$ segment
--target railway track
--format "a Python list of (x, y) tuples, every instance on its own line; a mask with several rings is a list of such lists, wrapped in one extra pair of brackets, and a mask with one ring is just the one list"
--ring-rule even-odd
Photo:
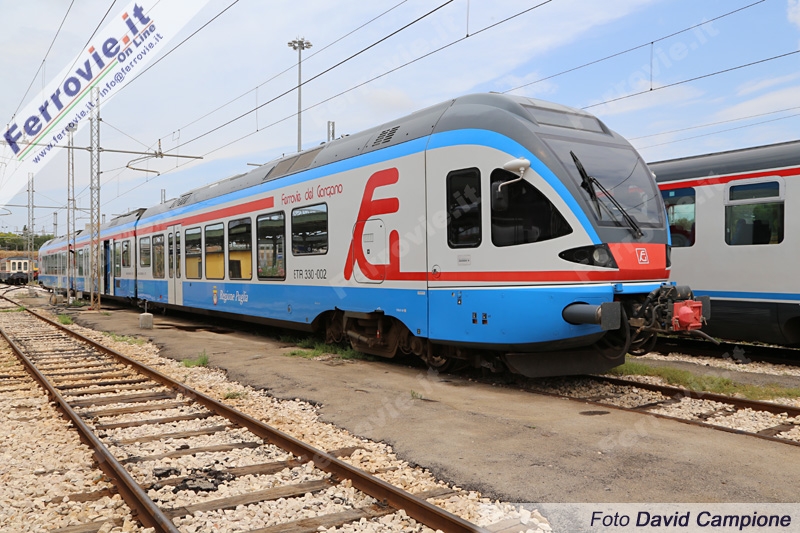
[(800, 366), (800, 349), (777, 346), (760, 345), (752, 343), (722, 341), (719, 345), (701, 339), (672, 337), (661, 337), (655, 345), (652, 351), (659, 354), (667, 356), (673, 353), (680, 353), (724, 359), (743, 365), (753, 362), (761, 362), (794, 366)]
[[(141, 524), (161, 532), (177, 532), (177, 526), (200, 516), (220, 527), (227, 520), (241, 520), (241, 510), (259, 506), (263, 514), (282, 514), (275, 510), (281, 506), (298, 509), (306, 517), (279, 523), (264, 521), (267, 525), (252, 531), (314, 531), (401, 512), (421, 524), (447, 532), (486, 531), (426, 500), (451, 496), (455, 492), (444, 487), (411, 494), (355, 467), (340, 459), (357, 451), (353, 448), (323, 451), (313, 447), (70, 330), (34, 312), (0, 313), (0, 331), (31, 375), (39, 382), (92, 449), (98, 463)], [(98, 499), (110, 493), (107, 489), (71, 496), (79, 500)], [(101, 520), (71, 531), (96, 531), (105, 526)], [(4, 385), (22, 378), (14, 373)]]
[[(676, 420), (685, 423), (759, 438), (796, 446), (800, 446), (800, 408), (784, 404), (744, 399), (665, 385), (601, 376), (539, 381), (531, 385), (528, 390), (580, 401), (598, 407), (609, 407), (648, 414), (661, 418)], [(588, 414), (603, 414), (603, 412), (588, 412)]]

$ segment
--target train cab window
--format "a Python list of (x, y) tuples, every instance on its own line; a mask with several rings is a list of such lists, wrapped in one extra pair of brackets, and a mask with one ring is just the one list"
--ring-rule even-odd
[(481, 202), (480, 173), (477, 168), (452, 171), (446, 177), (447, 200), (447, 235), (448, 245), (452, 248), (478, 247), (482, 241), (481, 224)]
[(204, 258), (205, 264), (205, 275), (206, 279), (224, 279), (225, 275), (224, 246), (224, 223), (211, 224), (205, 227), (205, 254)]
[(201, 229), (200, 227), (185, 230), (185, 266), (186, 278), (191, 279), (200, 279), (202, 275), (202, 240)]
[(327, 204), (322, 203), (292, 210), (292, 247), (293, 255), (299, 256), (306, 255), (317, 255), (326, 254), (328, 250), (328, 219)]
[(229, 279), (243, 279), (247, 280), (252, 279), (252, 222), (250, 218), (244, 218), (228, 222), (228, 269)]
[(503, 192), (504, 202), (493, 202), (491, 213), (491, 233), (492, 243), (498, 247), (518, 245), (548, 240), (570, 234), (572, 229), (554, 205), (535, 187), (524, 180), (511, 182), (519, 175), (497, 168), (491, 173), (492, 191), (501, 185), (503, 189), (507, 188), (507, 192)]
[(285, 214), (280, 212), (259, 216), (257, 220), (257, 275), (259, 279), (285, 280)]
[(165, 249), (164, 234), (153, 236), (152, 245), (153, 243), (152, 249), (153, 277), (161, 279), (165, 278)]
[(784, 213), (783, 184), (779, 181), (769, 181), (739, 184), (729, 184), (725, 200), (725, 235), (726, 243), (731, 246), (778, 244), (783, 241), (784, 231)]
[(140, 267), (147, 268), (151, 266), (151, 241), (150, 237), (144, 237), (139, 239), (139, 257)]
[(667, 212), (669, 228), (671, 236), (672, 247), (689, 247), (693, 245), (695, 241), (695, 217), (696, 211), (695, 192), (694, 188), (665, 190), (661, 191)]
[(121, 258), (122, 268), (130, 268), (131, 264), (130, 253), (130, 240), (126, 240), (122, 242), (122, 247)]

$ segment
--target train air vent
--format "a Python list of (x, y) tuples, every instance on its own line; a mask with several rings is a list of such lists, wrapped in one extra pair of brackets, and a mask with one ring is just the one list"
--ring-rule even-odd
[(188, 200), (191, 195), (191, 193), (187, 193), (179, 197), (178, 199), (172, 207), (176, 207), (184, 205)]
[(390, 142), (392, 138), (395, 133), (399, 128), (399, 126), (395, 126), (395, 127), (381, 132), (373, 143), (372, 147), (382, 144)]

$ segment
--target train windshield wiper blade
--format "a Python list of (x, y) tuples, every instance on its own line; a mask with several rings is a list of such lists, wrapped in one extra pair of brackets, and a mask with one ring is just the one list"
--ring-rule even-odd
[(587, 173), (576, 154), (572, 151), (569, 151), (576, 165), (582, 180), (581, 187), (587, 190), (598, 212), (598, 217), (600, 217), (600, 202), (594, 189), (595, 186), (608, 198), (622, 215), (635, 237), (639, 238), (643, 236), (643, 232), (635, 220), (623, 207), (610, 192), (598, 180)]
[(597, 211), (598, 218), (601, 219), (602, 217), (600, 209), (600, 203), (593, 186), (592, 178), (588, 175), (576, 154), (572, 151), (569, 151), (581, 177), (581, 187), (587, 191)]

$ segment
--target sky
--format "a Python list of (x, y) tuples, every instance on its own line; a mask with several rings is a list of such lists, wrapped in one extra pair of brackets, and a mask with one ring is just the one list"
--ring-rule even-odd
[[(133, 209), (153, 205), (192, 189), (235, 175), (297, 150), (297, 54), (286, 43), (302, 36), (313, 44), (302, 52), (302, 146), (307, 149), (326, 141), (328, 120), (335, 123), (336, 136), (361, 131), (460, 95), (493, 91), (552, 101), (591, 112), (631, 142), (647, 162), (800, 139), (800, 29), (800, 0), (444, 0), (304, 1), (208, 0), (202, 9), (172, 38), (142, 73), (101, 106), (101, 193), (101, 211), (108, 219)], [(86, 46), (96, 29), (121, 16), (127, 4), (110, 0), (0, 0), (0, 143), (9, 125), (26, 118), (14, 115), (36, 101), (40, 92), (79, 56), (86, 56)], [(55, 217), (60, 235), (66, 232), (67, 150), (59, 150), (35, 176), (35, 232), (52, 233)], [(21, 231), (28, 218), (27, 194), (25, 186), (0, 212), (0, 231)], [(78, 208), (89, 208), (89, 153), (75, 151), (75, 175)], [(0, 184), (18, 188), (28, 177), (10, 173), (10, 146), (0, 144)], [(135, 161), (143, 156), (111, 151), (152, 152), (160, 145), (164, 153), (203, 157), (198, 159), (168, 157)], [(75, 133), (75, 146), (90, 146), (88, 126)], [(146, 10), (159, 0), (142, 0), (138, 3)], [(80, 215), (78, 229), (88, 223), (88, 216)], [(126, 169), (128, 165), (154, 172)]]

